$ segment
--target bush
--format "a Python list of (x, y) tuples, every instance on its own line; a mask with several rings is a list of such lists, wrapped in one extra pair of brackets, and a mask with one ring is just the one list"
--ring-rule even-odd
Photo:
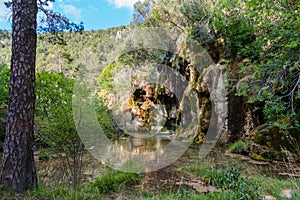
[[(72, 110), (72, 101), (73, 87), (74, 79), (66, 77), (62, 74), (58, 73), (51, 73), (44, 71), (37, 72), (36, 89), (36, 98), (37, 96), (35, 114), (35, 143), (37, 147), (50, 147), (52, 151), (65, 154), (66, 166), (65, 172), (68, 174), (69, 180), (73, 185), (77, 185), (80, 181), (82, 158), (84, 147), (77, 133), (73, 119)], [(49, 155), (44, 154), (46, 159)]]

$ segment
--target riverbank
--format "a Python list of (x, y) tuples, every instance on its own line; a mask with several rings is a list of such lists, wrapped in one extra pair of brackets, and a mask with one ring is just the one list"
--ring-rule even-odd
[(46, 160), (37, 160), (36, 164), (39, 176), (39, 188), (30, 191), (21, 195), (10, 192), (1, 187), (0, 192), (2, 199), (173, 199), (269, 199), (300, 199), (299, 193), (300, 179), (296, 177), (299, 169), (291, 169), (288, 163), (280, 162), (260, 162), (252, 160), (244, 156), (229, 153), (223, 148), (214, 148), (205, 159), (199, 159), (198, 155), (199, 147), (193, 144), (183, 156), (169, 166), (154, 172), (145, 173), (139, 174), (120, 172), (107, 167), (102, 164), (87, 153), (84, 155), (83, 164), (82, 176), (80, 185), (74, 187), (71, 182), (67, 180), (67, 176), (64, 172), (64, 164), (63, 157), (55, 155)]

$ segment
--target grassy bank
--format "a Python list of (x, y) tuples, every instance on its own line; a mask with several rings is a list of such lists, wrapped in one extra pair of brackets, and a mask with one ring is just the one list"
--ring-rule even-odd
[[(75, 187), (66, 182), (57, 183), (59, 176), (52, 179), (43, 179), (40, 173), (40, 183), (38, 188), (29, 191), (23, 194), (16, 194), (13, 192), (7, 191), (4, 187), (0, 187), (0, 193), (1, 199), (28, 199), (32, 200), (49, 199), (76, 199), (80, 200), (89, 199), (131, 199), (136, 200), (151, 199), (168, 199), (172, 200), (181, 199), (251, 199), (264, 199), (267, 195), (277, 199), (300, 199), (300, 179), (289, 176), (283, 176), (278, 174), (288, 173), (290, 170), (286, 164), (280, 163), (253, 162), (252, 160), (230, 154), (224, 154), (222, 150), (215, 150), (210, 153), (206, 159), (199, 160), (198, 155), (198, 149), (191, 147), (178, 161), (167, 167), (154, 172), (142, 174), (127, 173), (114, 170), (99, 164), (92, 164), (90, 157), (85, 161), (89, 171), (93, 171), (97, 170), (101, 172), (92, 179), (86, 179), (79, 185)], [(52, 164), (57, 166), (57, 162), (51, 160), (43, 161), (37, 163), (39, 172), (46, 167)], [(86, 163), (88, 159), (90, 163)]]

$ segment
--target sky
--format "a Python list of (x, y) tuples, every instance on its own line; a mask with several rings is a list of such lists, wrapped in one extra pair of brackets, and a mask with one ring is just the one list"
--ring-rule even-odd
[[(84, 24), (85, 30), (92, 30), (105, 29), (122, 25), (128, 25), (132, 19), (133, 11), (133, 4), (139, 0), (55, 0), (55, 2), (49, 4), (49, 8), (59, 12), (63, 14), (71, 20), (72, 22), (79, 23), (82, 21)], [(8, 0), (0, 0), (0, 29), (11, 30), (11, 23), (10, 18), (11, 14), (9, 10), (5, 7), (4, 2)]]

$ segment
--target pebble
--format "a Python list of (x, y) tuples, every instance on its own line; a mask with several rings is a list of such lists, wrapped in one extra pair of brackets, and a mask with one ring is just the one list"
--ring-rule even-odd
[(276, 198), (270, 195), (267, 195), (263, 197), (263, 200), (276, 200)]
[(282, 191), (280, 196), (282, 196), (280, 197), (291, 199), (292, 197), (292, 190), (290, 189), (285, 189), (283, 190)]

